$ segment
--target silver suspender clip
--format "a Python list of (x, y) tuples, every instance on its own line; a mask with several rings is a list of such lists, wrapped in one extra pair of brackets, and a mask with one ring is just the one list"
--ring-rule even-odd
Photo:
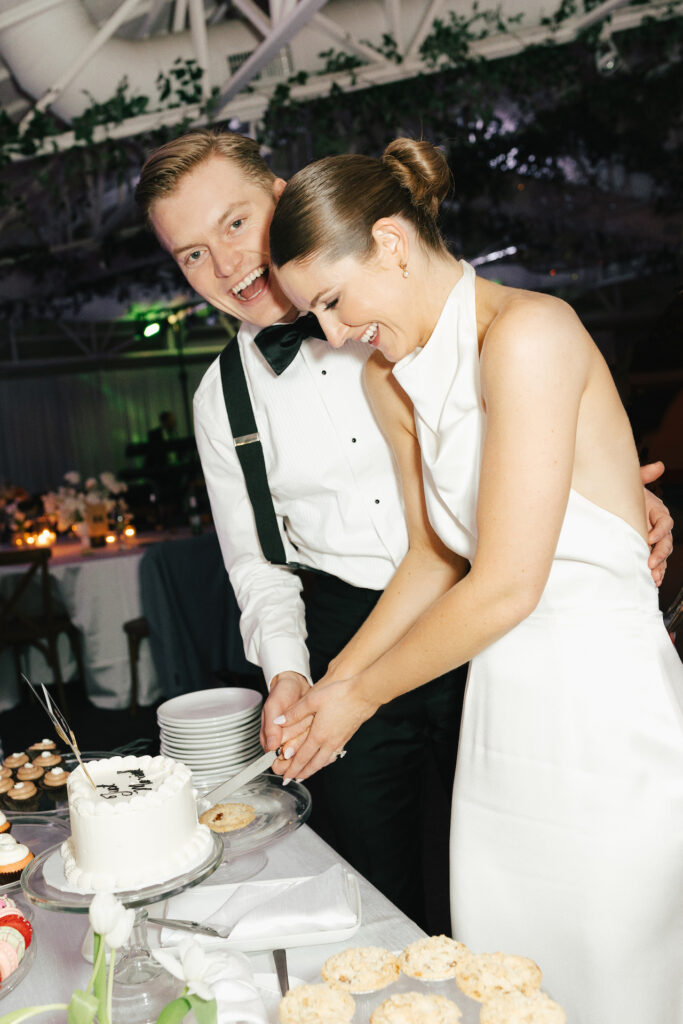
[(250, 434), (234, 438), (234, 446), (236, 447), (247, 444), (255, 443), (260, 441), (258, 432)]

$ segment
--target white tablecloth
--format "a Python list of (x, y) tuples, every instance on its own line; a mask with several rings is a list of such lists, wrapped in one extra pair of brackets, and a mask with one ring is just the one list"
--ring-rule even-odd
[[(69, 545), (65, 548), (56, 548), (50, 562), (50, 573), (55, 585), (55, 590), (74, 624), (81, 631), (86, 691), (91, 701), (101, 708), (125, 708), (130, 703), (130, 675), (127, 639), (122, 627), (124, 622), (142, 615), (139, 581), (139, 563), (145, 547), (112, 553), (105, 551), (80, 556), (77, 545)], [(152, 703), (163, 693), (156, 678), (148, 642), (142, 641), (138, 666), (139, 689), (138, 700), (141, 705)], [(11, 650), (0, 653), (0, 711), (13, 706), (18, 700), (15, 665)], [(31, 649), (25, 659), (25, 671), (33, 682), (51, 682), (52, 675), (40, 653)], [(66, 636), (61, 636), (59, 646), (60, 664), (65, 679), (73, 678), (76, 668)], [(9, 589), (9, 578), (17, 570), (4, 566), (0, 571), (0, 592)]]
[[(28, 1005), (68, 1002), (74, 987), (86, 985), (92, 968), (82, 958), (81, 947), (87, 928), (87, 915), (64, 913), (34, 908), (34, 927), (39, 945), (36, 962), (18, 988), (0, 1001), (0, 1016)], [(401, 949), (424, 933), (369, 883), (355, 872), (358, 877), (362, 904), (362, 923), (358, 933), (343, 943), (296, 947), (288, 950), (289, 976), (312, 982), (320, 980), (320, 967), (327, 957), (348, 946), (378, 945), (393, 949)], [(342, 859), (308, 827), (304, 826), (267, 849), (268, 862), (262, 870), (253, 876), (253, 880), (283, 878), (320, 873)], [(275, 969), (269, 952), (248, 954), (257, 973), (271, 973)], [(64, 1024), (64, 1012), (40, 1015), (41, 1024)], [(211, 877), (204, 884), (211, 885)]]

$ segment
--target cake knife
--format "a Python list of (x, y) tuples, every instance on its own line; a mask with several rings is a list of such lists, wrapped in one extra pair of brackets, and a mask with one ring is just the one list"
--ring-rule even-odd
[(206, 799), (216, 803), (240, 789), (244, 785), (272, 766), (278, 755), (278, 750), (266, 752), (250, 763), (238, 773), (202, 795)]

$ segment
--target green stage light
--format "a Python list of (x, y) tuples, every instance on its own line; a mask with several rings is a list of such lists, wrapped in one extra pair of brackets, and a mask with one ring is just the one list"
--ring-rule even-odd
[(143, 333), (144, 337), (149, 338), (154, 336), (160, 331), (161, 327), (160, 323), (156, 322), (151, 322), (145, 326)]

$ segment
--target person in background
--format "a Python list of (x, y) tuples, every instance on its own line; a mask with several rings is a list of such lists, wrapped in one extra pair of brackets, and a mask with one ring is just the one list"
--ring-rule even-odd
[(572, 309), (559, 299), (479, 279), (470, 265), (451, 256), (437, 228), (436, 213), (451, 184), (444, 155), (429, 143), (397, 138), (379, 159), (360, 156), (330, 157), (297, 172), (281, 196), (271, 224), (270, 253), (283, 289), (297, 308), (315, 313), (334, 349), (362, 336), (371, 352), (364, 381), (400, 468), (408, 525), (409, 551), (368, 619), (312, 690), (280, 719), (293, 754), (275, 765), (288, 778), (306, 778), (333, 759), (365, 721), (435, 676), (471, 661), (460, 740), (451, 821), (451, 899), (454, 936), (477, 952), (498, 950), (530, 957), (541, 965), (546, 985), (573, 1024), (640, 1024), (644, 1019), (683, 1024), (683, 668), (664, 626), (648, 564), (648, 531), (633, 433), (607, 365)]
[[(271, 273), (267, 231), (285, 182), (272, 174), (253, 140), (234, 134), (198, 130), (166, 144), (149, 157), (142, 170), (136, 196), (155, 233), (196, 292), (215, 307), (243, 321), (236, 340), (258, 430), (277, 527), (288, 565), (272, 564), (263, 554), (256, 523), (265, 510), (251, 503), (231, 431), (218, 359), (207, 370), (194, 398), (196, 438), (223, 557), (241, 612), (241, 627), (247, 658), (262, 668), (270, 693), (263, 710), (262, 743), (267, 750), (281, 746), (282, 730), (274, 721), (320, 677), (374, 607), (407, 550), (407, 534), (400, 488), (392, 456), (360, 385), (369, 350), (359, 337), (335, 355), (322, 337), (289, 338), (270, 346), (259, 331), (274, 324), (296, 324), (297, 312)], [(357, 732), (346, 753), (313, 782), (314, 824), (333, 847), (412, 918), (425, 927), (421, 858), (426, 806), (423, 789), (431, 760), (448, 791), (453, 776), (465, 673), (461, 668), (394, 702)], [(661, 503), (648, 492), (652, 573), (660, 580), (671, 548), (671, 521)], [(658, 477), (661, 465), (644, 470), (645, 483)]]

